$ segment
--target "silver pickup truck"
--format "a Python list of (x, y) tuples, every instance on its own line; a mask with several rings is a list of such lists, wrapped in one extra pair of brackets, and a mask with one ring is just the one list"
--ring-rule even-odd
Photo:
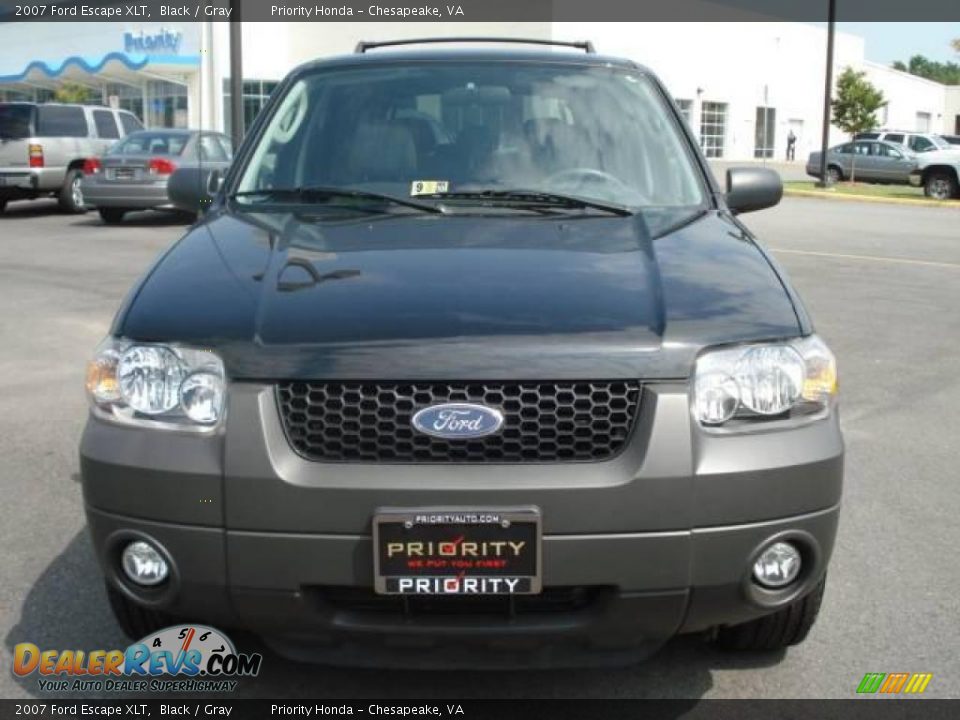
[(77, 213), (85, 210), (81, 187), (84, 161), (104, 153), (116, 140), (144, 127), (131, 112), (103, 107), (62, 104), (13, 103), (0, 103), (0, 213), (9, 201), (51, 196), (57, 197), (61, 208), (67, 212)]

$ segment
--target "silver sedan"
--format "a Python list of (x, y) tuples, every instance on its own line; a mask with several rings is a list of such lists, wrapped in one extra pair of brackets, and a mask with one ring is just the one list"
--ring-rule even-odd
[[(917, 157), (901, 146), (889, 142), (874, 140), (863, 140), (841, 144), (829, 149), (827, 156), (827, 177), (830, 183), (852, 178), (865, 182), (904, 184), (909, 184), (909, 176), (917, 165)], [(807, 175), (820, 178), (821, 152), (810, 153), (806, 168)]]
[(230, 140), (220, 133), (180, 129), (155, 129), (135, 132), (114, 145), (100, 158), (89, 159), (85, 164), (82, 191), (85, 204), (97, 208), (105, 223), (119, 223), (127, 212), (147, 209), (176, 210), (169, 200), (167, 185), (170, 175), (181, 165), (202, 163), (214, 169), (224, 170), (229, 166), (232, 155)]

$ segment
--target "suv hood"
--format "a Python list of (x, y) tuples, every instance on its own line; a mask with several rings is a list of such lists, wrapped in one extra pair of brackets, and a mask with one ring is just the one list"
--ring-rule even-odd
[(141, 341), (178, 342), (214, 348), (223, 355), (229, 375), (236, 379), (550, 379), (687, 377), (697, 350), (711, 344), (795, 336), (805, 331), (789, 294), (771, 263), (742, 227), (730, 218), (712, 211), (674, 232), (652, 240), (641, 217), (438, 216), (397, 214), (340, 220), (292, 213), (241, 214), (222, 210), (192, 230), (161, 258), (133, 292), (114, 323), (113, 334)]

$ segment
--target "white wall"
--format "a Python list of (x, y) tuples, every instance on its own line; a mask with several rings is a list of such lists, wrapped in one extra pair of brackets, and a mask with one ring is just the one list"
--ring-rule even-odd
[(947, 134), (955, 134), (960, 135), (960, 86), (947, 86), (945, 93), (945, 105), (943, 123), (940, 131)]
[[(907, 131), (921, 131), (938, 132), (942, 131), (945, 109), (946, 94), (943, 85), (878, 64), (870, 62), (864, 62), (863, 67), (867, 74), (867, 79), (883, 93), (888, 102), (887, 106), (878, 113), (878, 118), (882, 127)], [(918, 125), (918, 113), (927, 113), (930, 117), (930, 125), (927, 129)]]

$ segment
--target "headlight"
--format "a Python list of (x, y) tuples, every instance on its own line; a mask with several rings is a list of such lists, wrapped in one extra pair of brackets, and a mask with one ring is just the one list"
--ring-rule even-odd
[(96, 415), (119, 422), (163, 428), (202, 431), (214, 429), (222, 419), (225, 406), (226, 387), (223, 363), (213, 352), (174, 345), (140, 344), (108, 337), (99, 347), (87, 370), (87, 393)]
[(714, 427), (725, 425), (744, 430), (760, 428), (764, 421), (783, 419), (822, 417), (828, 412), (837, 391), (837, 375), (835, 358), (822, 340), (814, 335), (787, 342), (746, 345), (706, 351), (697, 359), (694, 384), (694, 415), (703, 426)]

